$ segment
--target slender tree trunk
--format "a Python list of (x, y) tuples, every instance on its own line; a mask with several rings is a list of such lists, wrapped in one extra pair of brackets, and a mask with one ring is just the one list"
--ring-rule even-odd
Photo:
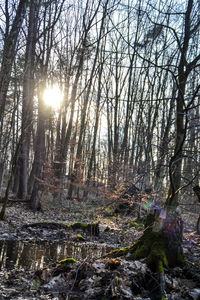
[[(36, 147), (33, 164), (31, 172), (29, 179), (29, 194), (31, 195), (30, 200), (32, 209), (35, 211), (40, 209), (41, 207), (38, 194), (39, 188), (39, 180), (41, 179), (41, 175), (45, 159), (45, 123), (47, 119), (46, 110), (43, 98), (43, 88), (41, 88), (39, 92), (39, 97), (38, 118), (37, 130), (36, 143)], [(40, 85), (43, 86), (43, 84)]]
[(185, 90), (189, 73), (192, 69), (188, 67), (186, 60), (190, 37), (191, 13), (193, 5), (193, 0), (188, 0), (188, 5), (185, 17), (184, 42), (181, 51), (181, 56), (178, 68), (178, 78), (177, 82), (178, 86), (178, 93), (176, 103), (176, 136), (174, 154), (171, 158), (169, 168), (170, 180), (170, 184), (167, 201), (166, 202), (166, 206), (173, 209), (177, 207), (178, 203), (178, 194), (180, 189), (181, 183), (182, 154), (183, 150), (183, 146), (185, 141), (187, 128), (187, 119), (186, 112), (184, 112), (185, 104)]
[(174, 100), (175, 96), (176, 95), (172, 94), (172, 98), (170, 102), (169, 114), (168, 115), (167, 119), (167, 123), (164, 130), (164, 134), (163, 134), (161, 143), (159, 146), (159, 155), (157, 161), (157, 163), (155, 169), (155, 188), (158, 189), (162, 186), (162, 171), (165, 158), (168, 151), (168, 144), (169, 134), (171, 126), (171, 122), (174, 108)]
[[(92, 170), (94, 165), (95, 159), (97, 134), (99, 125), (100, 109), (101, 91), (101, 84), (103, 68), (103, 61), (100, 65), (98, 81), (98, 85), (97, 100), (96, 108), (95, 121), (93, 137), (92, 148), (92, 152), (89, 161), (87, 176), (86, 185), (88, 186), (92, 176)], [(86, 190), (84, 193), (84, 197), (87, 197), (88, 192)]]
[(70, 101), (71, 105), (71, 108), (70, 117), (66, 133), (63, 137), (64, 140), (62, 140), (61, 145), (62, 146), (61, 153), (59, 161), (61, 162), (57, 173), (60, 179), (61, 178), (64, 176), (66, 169), (66, 160), (72, 131), (72, 127), (73, 123), (75, 106), (77, 90), (78, 88), (78, 82), (80, 78), (82, 69), (83, 68), (84, 58), (84, 54), (83, 51), (80, 55), (80, 58), (76, 75), (73, 85)]
[(5, 195), (3, 199), (3, 205), (0, 214), (0, 220), (5, 220), (7, 204), (8, 204), (8, 199), (10, 190), (12, 183), (12, 178), (14, 173), (15, 173), (17, 162), (17, 157), (18, 157), (21, 146), (21, 137), (20, 140), (16, 148), (14, 155), (12, 159), (11, 165), (11, 169), (7, 185)]

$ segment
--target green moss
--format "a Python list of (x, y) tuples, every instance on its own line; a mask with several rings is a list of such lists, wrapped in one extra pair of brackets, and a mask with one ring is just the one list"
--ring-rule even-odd
[(124, 256), (130, 253), (130, 257), (129, 255), (127, 259), (134, 260), (145, 258), (150, 268), (151, 268), (155, 271), (162, 273), (164, 272), (164, 268), (170, 266), (183, 265), (185, 261), (184, 255), (180, 248), (180, 252), (174, 253), (169, 246), (169, 241), (163, 233), (156, 232), (152, 232), (152, 228), (148, 227), (144, 232), (144, 233), (135, 243), (130, 246), (118, 249), (112, 251), (107, 255), (110, 257), (115, 257)]
[(151, 245), (154, 238), (154, 233), (153, 235), (151, 231), (150, 234), (147, 230), (142, 237), (136, 242), (135, 243), (134, 248), (133, 246), (131, 253), (132, 251), (131, 259), (135, 260), (136, 259), (141, 259), (147, 257), (150, 251)]
[(130, 252), (133, 246), (132, 244), (131, 246), (129, 246), (122, 248), (116, 249), (109, 252), (107, 256), (110, 257), (114, 258), (115, 257), (123, 256)]
[(77, 239), (81, 241), (85, 241), (85, 239), (81, 234), (77, 234)]
[(163, 265), (167, 267), (168, 265), (168, 260), (166, 254), (166, 247), (164, 241), (163, 242), (162, 237), (158, 236), (156, 240), (154, 241), (152, 245), (148, 257), (147, 255), (147, 260), (150, 264), (155, 263), (155, 264), (159, 261), (160, 261), (164, 264)]
[(164, 269), (162, 261), (159, 260), (157, 263), (157, 271), (160, 273), (164, 273)]
[(67, 265), (72, 264), (78, 262), (78, 261), (73, 258), (66, 258), (68, 259), (64, 259), (60, 261), (59, 260), (59, 264), (63, 265)]
[(128, 227), (131, 228), (133, 227), (137, 229), (142, 228), (144, 225), (141, 223), (133, 222), (129, 222)]
[(163, 267), (164, 266), (168, 267), (168, 260), (166, 254), (166, 246), (164, 241), (162, 237), (157, 233), (150, 231), (147, 230), (142, 237), (138, 240), (132, 245), (127, 247), (122, 248), (111, 251), (109, 254), (110, 257), (114, 257), (123, 256), (129, 253), (131, 253), (129, 259), (134, 260), (139, 259), (146, 258), (149, 265), (157, 265), (158, 262), (160, 262), (159, 266), (160, 270), (158, 270), (164, 272)]
[(149, 249), (149, 245), (144, 243), (145, 244), (139, 245), (139, 243), (137, 249), (133, 252), (130, 258), (133, 260), (138, 260), (144, 258), (148, 255)]
[(80, 229), (84, 231), (88, 231), (90, 234), (94, 235), (98, 235), (99, 233), (99, 224), (97, 223), (88, 223), (76, 222), (71, 224), (67, 227), (74, 229), (75, 230)]
[(79, 222), (76, 222), (71, 224), (70, 223), (69, 227), (75, 229), (81, 229), (85, 230), (87, 226), (87, 224)]
[(113, 216), (115, 211), (115, 207), (111, 205), (112, 206), (109, 206), (106, 210), (106, 215), (109, 216)]
[(126, 247), (113, 250), (107, 255), (110, 257), (116, 257), (123, 256), (129, 253), (131, 253), (131, 256), (128, 258), (132, 260), (139, 259), (143, 258), (147, 256), (149, 252), (151, 241), (151, 240), (146, 239), (146, 242), (144, 242), (143, 236), (131, 245)]

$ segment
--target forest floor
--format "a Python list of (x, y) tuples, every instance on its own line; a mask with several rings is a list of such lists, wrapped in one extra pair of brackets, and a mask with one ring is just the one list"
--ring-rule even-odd
[[(156, 299), (152, 285), (153, 277), (144, 260), (136, 261), (131, 261), (124, 257), (113, 259), (104, 256), (109, 250), (130, 245), (143, 234), (143, 225), (134, 223), (134, 215), (130, 213), (111, 214), (105, 205), (101, 206), (97, 203), (82, 203), (74, 200), (64, 209), (62, 203), (55, 208), (55, 203), (43, 203), (44, 211), (34, 213), (24, 204), (9, 203), (6, 213), (6, 221), (0, 221), (0, 252), (1, 258), (0, 267), (0, 300), (9, 299), (17, 300), (22, 299), (94, 299), (130, 299), (135, 300), (146, 299)], [(177, 267), (172, 269), (166, 269), (165, 274), (167, 299), (175, 300), (190, 299), (196, 300), (200, 299), (200, 279), (194, 278), (182, 268)], [(192, 226), (185, 224), (183, 246), (186, 257), (190, 262), (191, 267), (198, 273), (200, 266), (199, 258), (200, 254), (200, 238)], [(76, 230), (56, 227), (55, 222), (62, 225), (71, 224), (75, 222), (90, 223), (98, 223), (100, 232), (96, 235), (80, 229)], [(59, 262), (60, 260), (72, 257), (77, 260), (68, 265), (69, 261)], [(38, 223), (40, 225), (27, 227), (24, 225)], [(43, 223), (48, 225), (42, 227)]]

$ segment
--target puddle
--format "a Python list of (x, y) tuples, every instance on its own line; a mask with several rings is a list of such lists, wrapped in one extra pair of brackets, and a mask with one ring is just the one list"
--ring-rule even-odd
[(60, 260), (68, 257), (72, 257), (78, 260), (89, 258), (97, 258), (102, 256), (109, 252), (112, 248), (107, 245), (103, 244), (88, 243), (60, 242), (38, 241), (31, 241), (23, 242), (25, 241), (7, 240), (0, 240), (0, 270), (6, 269), (19, 268), (17, 269), (23, 268), (29, 270), (34, 270), (48, 266), (54, 264)]

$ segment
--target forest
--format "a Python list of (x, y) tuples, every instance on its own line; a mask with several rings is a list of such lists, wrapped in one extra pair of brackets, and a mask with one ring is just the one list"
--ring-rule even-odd
[(76, 299), (110, 299), (200, 300), (200, 115), (200, 0), (0, 0), (0, 229), (0, 299)]

